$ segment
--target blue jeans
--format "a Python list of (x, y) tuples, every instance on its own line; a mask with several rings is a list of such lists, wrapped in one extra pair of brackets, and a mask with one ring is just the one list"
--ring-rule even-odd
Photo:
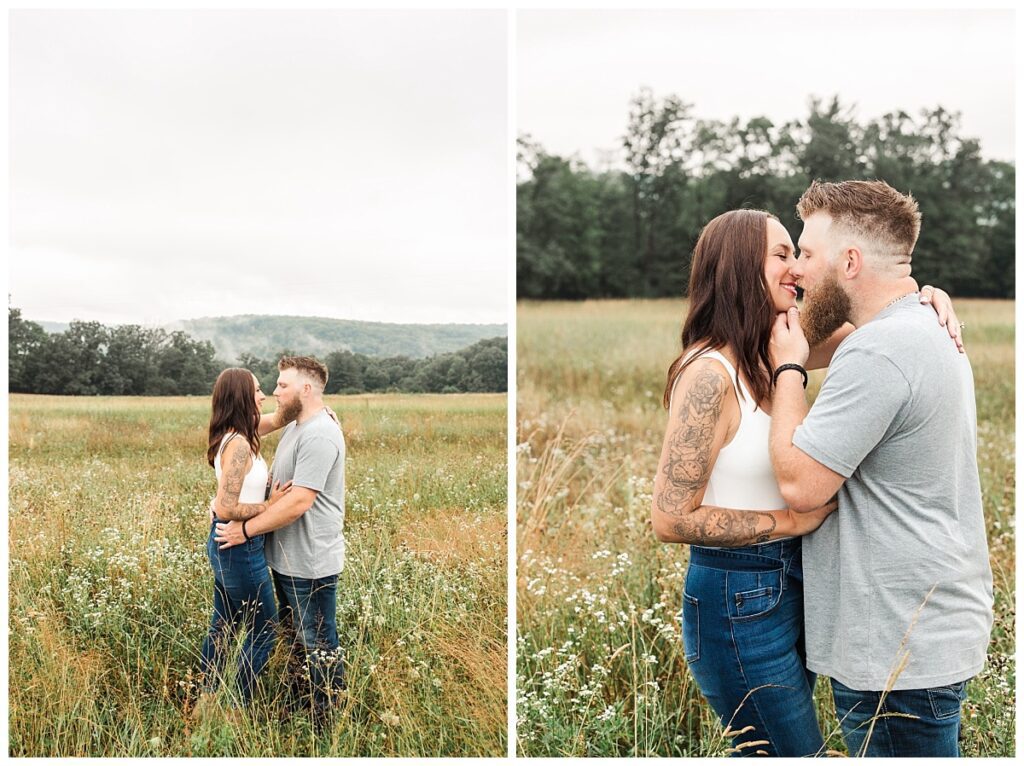
[(966, 681), (934, 688), (890, 691), (879, 706), (881, 691), (855, 691), (832, 678), (833, 696), (845, 743), (851, 756), (860, 755), (871, 757), (958, 757), (961, 704), (966, 695)]
[(733, 756), (762, 755), (793, 757), (813, 755), (825, 751), (812, 699), (816, 676), (805, 668), (801, 544), (799, 538), (731, 549), (719, 549), (691, 546), (684, 592), (683, 633), (686, 660), (693, 678), (728, 732), (748, 731), (730, 738)]
[[(273, 571), (273, 578), (279, 601), (282, 605), (281, 621), (286, 627), (289, 623), (295, 634), (291, 642), (292, 656), (289, 662), (292, 692), (309, 699), (314, 710), (328, 710), (339, 691), (345, 688), (343, 662), (337, 636), (336, 607), (337, 575), (314, 579), (292, 577)], [(298, 674), (294, 672), (296, 661), (301, 663), (305, 672)], [(308, 678), (310, 688), (308, 694), (300, 681), (304, 678)]]
[(240, 701), (246, 705), (250, 700), (255, 679), (264, 668), (273, 647), (276, 609), (269, 572), (264, 554), (263, 536), (259, 536), (239, 545), (221, 551), (214, 539), (215, 529), (212, 523), (207, 543), (207, 552), (214, 576), (214, 608), (209, 629), (201, 649), (201, 671), (206, 692), (215, 690), (222, 674), (232, 637), (244, 628), (246, 634), (238, 657), (237, 686)]

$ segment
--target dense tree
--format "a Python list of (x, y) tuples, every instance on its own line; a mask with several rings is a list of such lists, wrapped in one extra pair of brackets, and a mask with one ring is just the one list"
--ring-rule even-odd
[[(127, 325), (108, 328), (96, 322), (72, 322), (66, 332), (48, 335), (38, 324), (24, 320), (19, 309), (9, 308), (9, 353), (10, 387), (11, 392), (80, 395), (210, 395), (216, 376), (229, 365), (215, 358), (212, 343), (195, 340), (182, 331), (170, 332)], [(328, 354), (323, 358), (329, 369), (327, 393), (358, 393), (370, 391), (473, 392), (504, 392), (507, 388), (507, 337), (482, 340), (461, 350), (415, 360), (405, 356), (378, 358), (342, 349)], [(235, 364), (254, 372), (268, 396), (275, 389), (280, 357), (296, 355), (295, 351), (283, 349), (270, 360), (244, 353)]]
[(365, 363), (349, 350), (333, 352), (327, 355), (324, 361), (329, 370), (329, 378), (326, 393), (344, 393), (357, 392), (365, 390), (364, 375)]
[(44, 349), (48, 341), (48, 336), (41, 326), (36, 323), (22, 319), (20, 309), (9, 307), (9, 389), (13, 392), (23, 392), (37, 390), (39, 385), (40, 362), (44, 355)]
[(676, 239), (673, 235), (688, 178), (684, 160), (692, 154), (692, 138), (694, 122), (690, 115), (692, 106), (671, 95), (659, 102), (649, 89), (643, 89), (630, 103), (629, 118), (626, 132), (622, 140), (632, 193), (634, 251), (638, 257), (642, 279), (642, 295), (657, 295), (667, 276), (671, 280), (671, 272), (665, 274), (663, 253), (675, 249)]
[(157, 356), (161, 336), (157, 330), (143, 328), (137, 325), (124, 325), (109, 328), (106, 352), (101, 362), (101, 378), (104, 383), (104, 393), (130, 395), (142, 395), (153, 389), (153, 381), (158, 373)]
[(103, 361), (107, 347), (108, 334), (105, 327), (97, 322), (72, 321), (66, 331), (57, 335), (48, 346), (51, 357), (61, 361), (57, 364), (46, 364), (40, 375), (42, 391), (46, 393), (64, 393), (72, 395), (95, 395), (104, 392)]
[(540, 153), (532, 153), (528, 142), (520, 141), (521, 162), (525, 152), (530, 155), (532, 180), (528, 194), (519, 196), (517, 215), (519, 224), (517, 237), (520, 248), (539, 247), (520, 262), (522, 268), (517, 271), (517, 283), (524, 296), (539, 296), (553, 287), (566, 297), (581, 298), (592, 294), (599, 289), (601, 268), (597, 218), (599, 208), (598, 183), (587, 169), (578, 163)]
[(777, 125), (765, 117), (721, 121), (692, 119), (690, 106), (674, 95), (658, 100), (645, 88), (630, 102), (620, 164), (597, 172), (577, 159), (550, 155), (536, 141), (520, 141), (517, 199), (517, 286), (519, 297), (574, 299), (590, 297), (674, 296), (686, 290), (690, 255), (704, 223), (724, 211), (741, 207), (765, 209), (778, 215), (796, 242), (801, 228), (793, 207), (811, 180), (880, 179), (918, 199), (923, 216), (922, 232), (913, 257), (914, 276), (922, 283), (934, 283), (957, 295), (1013, 297), (1015, 237), (1014, 164), (983, 160), (977, 141), (960, 135), (959, 115), (937, 107), (914, 117), (900, 110), (863, 123), (837, 99), (810, 99), (808, 118)]

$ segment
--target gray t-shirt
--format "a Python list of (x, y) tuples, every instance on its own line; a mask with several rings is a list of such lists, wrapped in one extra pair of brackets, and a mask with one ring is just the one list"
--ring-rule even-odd
[(992, 586), (976, 453), (976, 411), (972, 371), (966, 355), (959, 354), (930, 307), (920, 305), (915, 295), (888, 307), (852, 334), (839, 346), (815, 403), (794, 436), (794, 444), (812, 458), (847, 478), (839, 493), (839, 507), (803, 544), (807, 668), (858, 690), (883, 690), (903, 650), (909, 650), (909, 662), (894, 685), (897, 690), (949, 685), (976, 675), (983, 668), (992, 622)]
[(345, 443), (341, 429), (326, 412), (322, 411), (302, 424), (293, 422), (285, 428), (271, 468), (272, 481), (284, 483), (290, 480), (296, 486), (314, 490), (318, 493), (311, 507), (294, 522), (267, 535), (265, 546), (266, 559), (271, 568), (280, 574), (308, 579), (315, 579), (341, 573), (344, 561), (345, 543), (343, 535), (345, 480)]

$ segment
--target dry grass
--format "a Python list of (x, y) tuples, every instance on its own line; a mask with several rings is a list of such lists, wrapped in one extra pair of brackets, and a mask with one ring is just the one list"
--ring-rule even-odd
[(507, 523), (497, 516), (477, 521), (467, 520), (461, 509), (441, 509), (422, 519), (414, 529), (399, 531), (398, 544), (417, 554), (429, 558), (439, 563), (457, 567), (473, 561), (482, 561), (497, 555), (504, 557)]
[[(677, 351), (684, 309), (678, 301), (620, 300), (573, 303), (520, 303), (517, 321), (517, 629), (517, 749), (529, 756), (698, 756), (726, 754), (730, 744), (693, 682), (684, 661), (678, 618), (687, 547), (658, 544), (649, 528), (652, 483), (666, 423), (661, 403), (665, 372)], [(979, 421), (979, 461), (995, 589), (995, 619), (987, 666), (972, 683), (963, 710), (965, 755), (1011, 756), (1014, 746), (1014, 592), (1014, 314), (1012, 301), (958, 300), (957, 304), (975, 374)], [(821, 683), (818, 690), (819, 717), (829, 735), (828, 749), (844, 753), (830, 697)], [(815, 395), (824, 374), (816, 373), (808, 390)]]
[[(211, 715), (192, 719), (198, 652), (211, 612), (211, 576), (205, 554), (206, 506), (216, 484), (204, 458), (208, 400), (184, 397), (156, 399), (11, 396), (10, 420), (10, 752), (19, 756), (501, 756), (506, 752), (506, 399), (499, 395), (408, 396), (330, 397), (345, 426), (348, 451), (346, 520), (347, 558), (338, 589), (338, 636), (345, 652), (349, 693), (332, 730), (316, 737), (304, 713), (281, 721), (284, 652), (275, 651), (254, 706), (241, 717), (231, 713), (230, 683), (224, 685)], [(265, 457), (272, 459), (277, 436), (264, 442)]]

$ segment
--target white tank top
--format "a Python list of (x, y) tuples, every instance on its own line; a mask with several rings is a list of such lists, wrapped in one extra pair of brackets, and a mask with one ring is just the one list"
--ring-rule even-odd
[[(267, 479), (269, 474), (267, 465), (262, 456), (254, 456), (250, 469), (245, 476), (239, 496), (239, 503), (262, 503), (265, 499)], [(216, 477), (219, 483), (222, 474), (221, 461), (221, 454), (228, 440), (236, 432), (228, 432), (223, 437), (214, 461)]]
[(738, 385), (742, 396), (737, 396), (741, 417), (740, 425), (731, 441), (720, 450), (712, 470), (703, 499), (703, 504), (738, 510), (784, 510), (787, 505), (780, 492), (771, 464), (769, 448), (770, 416), (757, 406), (754, 398), (742, 383), (733, 366), (724, 355), (714, 349), (698, 355), (716, 359), (725, 367), (734, 385)]

